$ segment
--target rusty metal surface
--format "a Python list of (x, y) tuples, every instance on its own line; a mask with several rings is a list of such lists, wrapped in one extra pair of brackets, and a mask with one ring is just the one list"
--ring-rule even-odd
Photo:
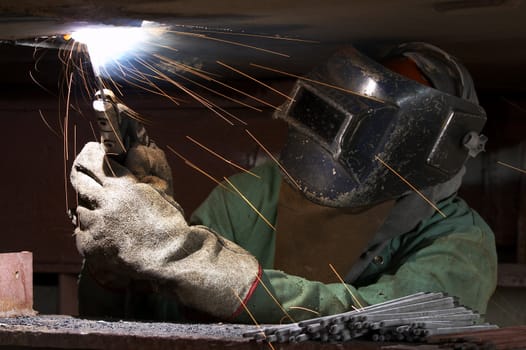
[(0, 317), (5, 317), (21, 315), (34, 315), (33, 304), (33, 285), (32, 252), (20, 252), (18, 253), (8, 253), (0, 254)]
[(53, 349), (164, 349), (174, 348), (181, 349), (225, 348), (233, 349), (307, 349), (392, 350), (419, 350), (462, 349), (482, 350), (493, 349), (526, 349), (526, 326), (487, 331), (435, 337), (431, 340), (432, 344), (427, 344), (358, 342), (350, 342), (342, 344), (331, 344), (311, 341), (300, 343), (275, 344), (271, 347), (268, 343), (251, 341), (241, 337), (243, 333), (258, 329), (254, 326), (234, 324), (184, 324), (119, 321), (86, 320), (65, 316), (28, 316), (22, 317), (0, 318), (0, 349), (24, 348)]
[[(170, 348), (185, 349), (225, 348), (232, 349), (272, 349), (268, 344), (254, 342), (242, 337), (243, 332), (258, 329), (254, 326), (233, 324), (189, 324), (155, 323), (120, 321), (111, 322), (99, 320), (88, 320), (75, 318), (68, 316), (36, 316), (30, 317), (0, 318), (0, 349), (16, 347), (24, 348), (77, 349), (161, 349), (165, 350)], [(307, 342), (299, 344), (281, 344), (274, 349), (340, 349), (363, 350), (382, 350), (381, 343), (361, 342), (343, 344), (325, 344), (317, 342)]]

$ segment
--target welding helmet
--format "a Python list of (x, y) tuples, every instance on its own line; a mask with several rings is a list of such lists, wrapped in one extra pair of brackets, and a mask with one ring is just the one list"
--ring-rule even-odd
[(448, 181), (461, 170), (468, 156), (474, 156), (484, 148), (485, 137), (480, 134), (486, 120), (485, 111), (479, 106), (470, 74), (454, 57), (431, 45), (423, 43), (408, 43), (395, 48), (388, 56), (410, 58), (432, 86), (428, 86), (395, 72), (351, 47), (339, 51), (295, 84), (291, 99), (275, 115), (289, 124), (289, 132), (286, 144), (281, 154), (281, 163), (309, 200), (325, 206), (355, 208), (369, 206), (386, 200), (398, 198), (411, 191), (409, 184), (418, 189), (424, 189)]

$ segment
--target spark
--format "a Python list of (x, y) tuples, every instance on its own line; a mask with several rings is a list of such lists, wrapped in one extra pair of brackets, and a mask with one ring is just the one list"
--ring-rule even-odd
[(223, 108), (217, 105), (213, 104), (213, 106), (222, 112), (231, 117), (237, 121), (241, 124), (247, 126), (248, 124), (248, 123), (239, 118), (233, 114), (229, 112)]
[(207, 30), (193, 30), (196, 32), (202, 32), (218, 34), (222, 34), (236, 36), (243, 36), (257, 38), (261, 38), (277, 40), (288, 41), (298, 42), (305, 43), (312, 43), (316, 44), (320, 43), (319, 41), (311, 40), (307, 39), (293, 38), (277, 36), (265, 35), (257, 34), (241, 33), (221, 31)]
[(499, 164), (509, 168), (526, 174), (526, 170), (524, 169), (519, 168), (511, 165), (507, 163), (505, 163), (501, 161), (497, 161), (497, 164)]
[(74, 124), (74, 144), (73, 142), (74, 154), (76, 157), (77, 153), (77, 124)]
[(66, 161), (69, 160), (68, 143), (68, 134), (69, 112), (70, 98), (71, 90), (71, 86), (73, 78), (73, 73), (70, 73), (68, 84), (68, 89), (66, 103), (66, 108), (64, 122), (64, 141), (65, 157)]
[(242, 171), (255, 177), (260, 178), (262, 178), (260, 176), (250, 171), (227, 159), (201, 143), (190, 136), (186, 136), (186, 138), (207, 151), (213, 155), (229, 164)]
[[(204, 75), (185, 65), (182, 65), (172, 60), (170, 60), (172, 64), (176, 66), (176, 67), (181, 66), (190, 73), (200, 77), (208, 81), (210, 81), (220, 85), (236, 92), (242, 95), (254, 100), (279, 111), (281, 109), (277, 106), (275, 106), (265, 101), (247, 93), (241, 90), (234, 88), (234, 87), (224, 83), (209, 76)], [(161, 56), (158, 58), (162, 59)]]
[(220, 61), (215, 61), (219, 64), (243, 76), (252, 80), (261, 85), (278, 94), (286, 98), (291, 101), (295, 101), (291, 97), (272, 87), (270, 85), (266, 84), (259, 80), (235, 68), (231, 66)]
[(256, 277), (260, 284), (264, 288), (267, 293), (272, 299), (277, 306), (282, 310), (286, 317), (287, 317), (294, 323), (296, 322), (284, 308), (281, 304), (271, 292), (264, 283), (258, 274), (256, 274)]
[[(110, 118), (109, 119), (105, 110), (104, 112), (104, 116), (106, 117), (106, 121), (110, 126), (112, 131), (115, 136), (116, 141), (117, 140), (119, 144), (122, 148), (122, 150), (126, 150), (126, 148), (123, 142), (123, 141), (119, 135), (119, 134), (117, 131)], [(118, 125), (117, 126), (118, 128)]]
[(147, 125), (151, 124), (150, 120), (149, 120), (134, 110), (130, 108), (126, 105), (119, 101), (118, 102), (126, 113), (133, 119), (139, 122)]
[[(37, 52), (39, 51), (39, 47), (37, 46), (35, 46), (33, 52), (33, 56), (32, 56), (35, 61), (34, 67), (35, 69), (35, 71), (40, 72), (38, 66), (40, 62), (44, 56), (46, 51), (42, 54), (37, 57)], [(44, 42), (48, 40), (50, 39), (45, 39)]]
[(112, 167), (108, 156), (105, 153), (104, 157), (103, 157), (106, 164), (110, 170), (113, 176), (113, 177), (117, 177), (115, 171), (114, 173), (113, 167)]
[(234, 91), (252, 99), (263, 104), (276, 110), (281, 111), (281, 109), (277, 106), (271, 104), (261, 99), (247, 93), (234, 87), (222, 82), (215, 79), (210, 79), (214, 82), (218, 84)]
[(127, 76), (127, 75), (124, 69), (124, 67), (121, 63), (116, 60), (113, 62), (115, 63), (117, 67), (120, 71), (122, 75), (120, 76), (125, 77)]
[(89, 83), (87, 78), (88, 76), (84, 68), (84, 63), (83, 59), (87, 57), (87, 62), (89, 62), (89, 55), (85, 46), (86, 45), (78, 45), (79, 49), (78, 50), (78, 60), (79, 60), (78, 64), (73, 65), (79, 73), (83, 83), (84, 93), (85, 91), (86, 96), (91, 96), (92, 92), (92, 84), (90, 80)]
[(169, 95), (165, 92), (163, 91), (159, 88), (162, 92), (155, 91), (144, 87), (134, 83), (126, 79), (124, 79), (127, 83), (138, 88), (150, 93), (158, 95), (166, 98), (172, 101), (174, 104), (179, 105), (180, 105), (180, 102), (178, 101), (173, 97)]
[[(75, 157), (77, 154), (77, 126), (78, 125), (74, 124), (74, 144), (73, 142), (74, 153)], [(77, 191), (75, 196), (76, 202), (76, 207), (80, 206), (79, 205), (79, 196)]]
[(375, 155), (375, 159), (382, 163), (382, 164), (405, 183), (422, 198), (431, 206), (442, 216), (445, 218), (447, 217), (437, 206), (422, 193), (414, 186), (395, 170), (386, 163), (377, 155)]
[(66, 212), (68, 212), (69, 208), (68, 188), (67, 173), (67, 161), (65, 157), (65, 154), (63, 154), (64, 158), (64, 163), (63, 161), (64, 167), (63, 166), (64, 176), (64, 184), (65, 196)]
[(227, 179), (229, 178), (224, 177), (224, 179), (237, 193), (251, 208), (267, 225), (275, 231), (276, 229), (264, 215), (252, 204), (248, 198), (246, 198), (232, 182)]
[(253, 49), (259, 51), (276, 55), (288, 58), (290, 58), (290, 56), (286, 54), (270, 50), (255, 46), (241, 43), (229, 40), (221, 39), (208, 36), (203, 34), (183, 32), (181, 31), (168, 31), (171, 33), (175, 34), (195, 37), (203, 39), (215, 41), (229, 44), (242, 47)]
[(45, 91), (52, 95), (56, 95), (55, 94), (44, 86), (39, 82), (38, 81), (33, 75), (31, 69), (29, 72), (29, 75), (32, 81), (41, 88)]
[[(228, 96), (208, 87), (197, 82), (180, 74), (176, 73), (172, 73), (175, 75), (187, 81), (191, 82), (191, 83), (214, 93), (218, 95), (234, 102), (252, 109), (259, 112), (262, 112), (262, 110), (242, 102), (238, 100)], [(231, 117), (240, 123), (244, 125), (248, 125), (248, 123), (239, 118), (233, 114), (229, 112), (223, 108), (218, 106), (214, 104), (214, 107), (218, 109), (222, 112)]]
[(231, 193), (233, 193), (230, 189), (221, 182), (205, 171), (189, 160), (174, 149), (171, 146), (167, 145), (167, 148), (177, 156), (185, 162), (185, 164), (197, 171), (211, 180), (224, 189)]
[[(177, 73), (172, 73), (177, 76), (194, 84), (211, 92), (238, 104), (256, 111), (258, 112), (262, 112), (262, 110), (256, 107), (250, 105), (239, 100), (226, 95), (219, 92), (206, 86), (195, 81), (194, 80)], [(248, 124), (238, 118), (235, 118), (239, 121), (246, 125)]]
[[(68, 53), (67, 54), (67, 50), (59, 50), (58, 57), (62, 64), (66, 66), (68, 65), (68, 63), (65, 58)], [(71, 50), (73, 47), (72, 45), (72, 47)]]
[(66, 108), (64, 120), (63, 139), (63, 149), (64, 185), (65, 195), (66, 213), (69, 209), (68, 185), (67, 173), (68, 163), (68, 136), (67, 129), (68, 131), (69, 108), (69, 102), (71, 89), (71, 85), (73, 78), (73, 73), (70, 73), (68, 85), (68, 90), (66, 104)]
[(129, 74), (133, 77), (131, 78), (141, 83), (146, 84), (158, 90), (158, 92), (144, 87), (134, 83), (128, 79), (124, 79), (126, 82), (143, 90), (149, 92), (162, 96), (172, 101), (175, 105), (180, 105), (180, 102), (175, 98), (163, 90), (156, 84), (154, 82), (147, 78), (147, 76), (138, 70), (134, 68), (134, 69), (129, 71)]
[(213, 108), (215, 105), (207, 100), (203, 97), (198, 94), (193, 92), (179, 83), (170, 78), (160, 71), (146, 62), (141, 60), (143, 65), (150, 70), (155, 73), (160, 75), (163, 79), (177, 87), (183, 91), (206, 107), (225, 121), (233, 127), (234, 123)]
[(274, 156), (249, 130), (245, 129), (246, 132), (264, 151), (279, 167), (282, 171), (294, 184), (298, 189), (301, 189), (299, 185), (295, 180), (282, 165)]
[(87, 94), (88, 95), (92, 94), (91, 93), (88, 82), (86, 78), (86, 74), (83, 69), (82, 66), (83, 60), (82, 62), (82, 57), (79, 58), (80, 63), (78, 69), (79, 67), (79, 72), (81, 77), (83, 81), (83, 87), (84, 87)]
[(330, 84), (320, 81), (308, 78), (294, 74), (275, 69), (270, 67), (263, 66), (258, 64), (250, 63), (250, 65), (258, 68), (270, 71), (295, 78), (313, 83), (334, 89), (347, 93), (358, 96), (373, 100), (385, 104), (389, 102), (381, 100), (372, 96), (361, 94), (355, 91), (343, 88), (339, 86)]
[(201, 74), (200, 77), (206, 80), (210, 80), (212, 76), (218, 77), (222, 77), (218, 74), (212, 73), (198, 68), (189, 66), (181, 62), (174, 60), (162, 55), (157, 54), (153, 54), (153, 56), (165, 62), (166, 64), (175, 66), (177, 68), (182, 69), (182, 70), (191, 72), (196, 75)]
[(115, 81), (111, 76), (112, 75), (108, 75), (108, 78), (113, 86), (114, 86), (120, 96), (123, 96), (123, 94), (121, 90), (119, 88), (119, 84), (116, 82)]
[(47, 121), (44, 116), (42, 110), (38, 109), (39, 113), (42, 120), (45, 124), (48, 129), (54, 134), (58, 137), (60, 138), (60, 136), (57, 131), (54, 130)]
[(509, 100), (509, 99), (502, 97), (502, 100), (512, 106), (518, 110), (522, 112), (526, 112), (526, 109), (521, 106), (517, 103)]
[(73, 56), (74, 51), (73, 49), (75, 46), (74, 47), (75, 43), (74, 45), (73, 43), (72, 50), (69, 51), (69, 54), (67, 60), (68, 64), (73, 62), (72, 58)]
[[(346, 283), (345, 283), (343, 279), (340, 275), (336, 270), (333, 265), (329, 263), (329, 266), (331, 269), (335, 274), (341, 283), (342, 283), (349, 293), (350, 294), (353, 301), (355, 303), (359, 306), (360, 309), (363, 309), (363, 307), (357, 298)], [(352, 304), (352, 308), (356, 310), (357, 310), (355, 306), (353, 305)]]
[(179, 50), (170, 46), (166, 45), (159, 44), (151, 42), (149, 42), (149, 45), (155, 46), (166, 49), (176, 52), (180, 51)]
[(298, 306), (292, 306), (288, 308), (291, 309), (296, 309), (306, 311), (315, 314), (317, 316), (321, 316), (321, 314), (317, 311), (304, 307)]
[(183, 86), (179, 83), (174, 81), (166, 75), (145, 60), (137, 58), (136, 61), (156, 75), (149, 74), (143, 73), (136, 69), (135, 70), (136, 74), (140, 76), (143, 80), (142, 82), (154, 87), (167, 95), (164, 91), (149, 79), (150, 78), (161, 80), (168, 82), (184, 91), (182, 88)]
[(94, 137), (94, 140), (97, 141), (97, 136), (95, 130), (91, 121), (89, 121), (89, 124)]
[[(244, 302), (237, 293), (231, 286), (230, 288), (233, 293), (239, 301), (244, 309), (247, 313), (256, 327), (261, 330), (261, 332), (265, 339), (267, 338), (266, 335), (258, 322), (252, 313), (248, 308)], [(273, 346), (270, 342), (266, 342), (272, 350), (275, 350)]]

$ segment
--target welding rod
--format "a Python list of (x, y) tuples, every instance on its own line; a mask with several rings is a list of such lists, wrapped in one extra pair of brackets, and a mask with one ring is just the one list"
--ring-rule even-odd
[(495, 329), (499, 328), (498, 326), (487, 323), (483, 324), (463, 327), (447, 327), (443, 328), (429, 329), (429, 334), (427, 335), (440, 335), (456, 333), (470, 332)]
[(396, 304), (400, 305), (406, 303), (412, 303), (420, 298), (427, 298), (431, 297), (430, 294), (436, 294), (434, 293), (428, 293), (420, 292), (415, 294), (396, 299), (387, 301), (369, 306), (359, 309), (346, 312), (336, 315), (324, 316), (303, 321), (299, 322), (299, 326), (302, 327), (315, 323), (326, 323), (332, 319), (339, 317), (351, 316), (369, 311), (376, 310), (389, 307), (389, 305)]
[(244, 334), (245, 337), (250, 337), (256, 340), (265, 340), (269, 342), (300, 342), (310, 340), (316, 340), (326, 342), (344, 342), (355, 338), (366, 337), (373, 340), (382, 341), (392, 340), (412, 342), (417, 341), (424, 341), (428, 336), (433, 335), (496, 328), (491, 325), (474, 325), (480, 318), (479, 314), (467, 308), (458, 305), (457, 299), (442, 293), (418, 293), (412, 295), (339, 314), (315, 318), (288, 325), (270, 326), (256, 332), (249, 332)]
[(373, 313), (362, 316), (364, 320), (370, 321), (374, 321), (391, 318), (398, 317), (412, 318), (428, 316), (455, 315), (473, 315), (472, 311), (464, 307), (457, 307), (455, 308), (439, 310), (425, 310), (409, 312), (397, 313), (393, 313), (386, 310), (385, 313)]

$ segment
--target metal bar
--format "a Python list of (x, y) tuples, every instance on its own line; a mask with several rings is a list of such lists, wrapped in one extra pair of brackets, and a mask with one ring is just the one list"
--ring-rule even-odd
[[(456, 298), (440, 293), (418, 293), (412, 295), (340, 314), (320, 317), (285, 326), (273, 326), (267, 327), (262, 331), (268, 335), (275, 335), (275, 337), (267, 337), (267, 341), (290, 342), (302, 342), (308, 340), (314, 340), (334, 342), (345, 342), (355, 338), (364, 337), (379, 341), (393, 340), (411, 342), (424, 341), (427, 337), (432, 335), (488, 329), (492, 329), (496, 327), (488, 324), (480, 325), (473, 325), (481, 316), (472, 310), (459, 306)], [(261, 339), (261, 332), (253, 338)]]
[(485, 330), (498, 329), (499, 327), (495, 325), (485, 324), (483, 325), (476, 325), (464, 327), (448, 327), (442, 328), (430, 329), (428, 335), (439, 335), (459, 333), (468, 332), (474, 332), (482, 330)]
[(17, 253), (8, 253), (0, 254), (0, 317), (31, 315), (35, 314), (33, 307), (33, 281), (32, 256), (32, 252), (21, 252)]

